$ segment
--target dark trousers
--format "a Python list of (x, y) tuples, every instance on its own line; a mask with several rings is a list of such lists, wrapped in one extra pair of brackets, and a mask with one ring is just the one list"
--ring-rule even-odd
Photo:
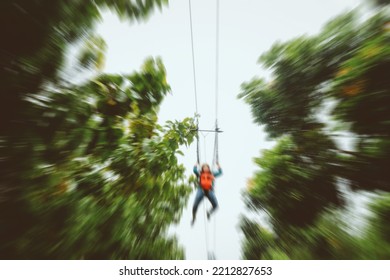
[(198, 187), (194, 203), (193, 208), (193, 217), (197, 216), (196, 215), (197, 210), (200, 203), (203, 199), (206, 196), (212, 205), (213, 208), (211, 209), (210, 214), (216, 210), (218, 206), (218, 204), (213, 187), (212, 189), (208, 191), (204, 191), (202, 188)]

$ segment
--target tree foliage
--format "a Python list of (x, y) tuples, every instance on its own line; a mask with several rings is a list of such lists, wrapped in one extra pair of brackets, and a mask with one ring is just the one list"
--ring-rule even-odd
[(0, 122), (5, 134), (11, 133), (14, 128), (15, 122), (21, 123), (25, 117), (20, 114), (24, 111), (22, 99), (26, 93), (35, 93), (39, 91), (43, 83), (47, 81), (58, 81), (65, 58), (65, 54), (70, 44), (89, 36), (96, 22), (101, 19), (100, 9), (109, 9), (115, 12), (124, 20), (142, 20), (148, 17), (153, 10), (167, 4), (169, 0), (146, 0), (142, 1), (134, 0), (39, 0), (35, 1), (14, 0), (0, 2), (0, 24), (2, 28), (2, 43), (0, 47), (0, 92), (2, 101), (0, 106)]
[[(241, 226), (245, 235), (244, 258), (290, 258), (295, 259), (358, 258), (388, 258), (390, 244), (380, 232), (388, 233), (386, 228), (381, 228), (372, 233), (372, 229), (388, 218), (385, 199), (371, 207), (378, 218), (371, 220), (369, 228), (362, 238), (355, 237), (346, 231), (343, 223), (331, 224), (342, 214), (327, 215), (330, 210), (344, 205), (342, 196), (339, 190), (340, 179), (354, 190), (390, 191), (390, 177), (386, 170), (390, 164), (389, 133), (390, 99), (390, 83), (386, 75), (390, 70), (390, 35), (387, 25), (390, 19), (384, 11), (378, 10), (371, 18), (362, 23), (356, 10), (342, 15), (329, 22), (318, 35), (300, 37), (284, 43), (278, 42), (267, 52), (260, 57), (259, 61), (274, 73), (271, 81), (256, 77), (242, 85), (240, 97), (250, 106), (255, 122), (264, 127), (270, 138), (276, 139), (279, 143), (272, 149), (264, 152), (255, 162), (260, 168), (253, 177), (244, 196), (247, 205), (255, 211), (264, 210), (271, 218), (273, 232), (268, 232), (255, 223), (245, 219)], [(346, 151), (339, 148), (332, 137), (337, 130), (331, 131), (321, 116), (323, 105), (331, 101), (336, 104), (330, 113), (332, 120), (355, 136), (353, 150)], [(385, 248), (380, 255), (367, 252), (378, 252), (379, 246)], [(338, 233), (329, 237), (328, 232)]]
[[(333, 167), (331, 163), (335, 155), (334, 152), (324, 149), (328, 143), (322, 143), (324, 151), (322, 153), (316, 149), (312, 153), (319, 152), (318, 154), (308, 154), (309, 151), (298, 147), (289, 139), (282, 139), (273, 150), (265, 151), (261, 158), (256, 158), (255, 161), (262, 170), (253, 177), (253, 183), (248, 190), (248, 204), (255, 209), (259, 208), (267, 211), (273, 218), (273, 227), (282, 233), (284, 225), (290, 225), (303, 226), (312, 222), (321, 211), (324, 208), (329, 205), (336, 205), (340, 204), (335, 178), (329, 175)], [(320, 139), (321, 136), (316, 136)]]
[[(160, 104), (171, 88), (166, 80), (166, 71), (161, 59), (146, 59), (140, 70), (129, 74), (118, 75), (102, 73), (106, 43), (92, 32), (94, 24), (100, 17), (100, 9), (107, 8), (113, 10), (123, 19), (145, 19), (156, 7), (161, 8), (166, 0), (124, 1), (97, 0), (93, 1), (16, 1), (1, 1), (0, 20), (6, 36), (1, 47), (1, 101), (0, 222), (0, 258), (5, 259), (183, 259), (185, 254), (175, 237), (167, 235), (168, 226), (178, 222), (191, 190), (184, 168), (177, 160), (182, 145), (190, 145), (194, 138), (193, 120), (189, 118), (179, 121), (170, 121), (163, 125), (158, 124), (158, 112)], [(77, 70), (73, 74), (78, 75), (90, 70), (99, 70), (92, 78), (79, 84), (64, 79), (62, 73), (66, 52), (70, 44), (81, 43)]]
[(125, 76), (103, 74), (80, 86), (57, 88), (29, 96), (25, 102), (29, 104), (29, 129), (19, 133), (18, 137), (4, 142), (5, 146), (16, 145), (20, 147), (5, 152), (8, 164), (4, 172), (2, 191), (4, 202), (1, 206), (2, 226), (1, 234), (3, 258), (24, 258), (121, 259), (160, 259), (183, 258), (183, 252), (174, 239), (164, 237), (168, 226), (178, 221), (191, 189), (185, 176), (184, 167), (178, 164), (177, 157), (181, 145), (190, 145), (194, 136), (190, 131), (193, 127), (192, 119), (170, 122), (163, 126), (157, 124), (158, 106), (170, 87), (165, 80), (165, 70), (160, 60), (148, 59), (141, 71)]

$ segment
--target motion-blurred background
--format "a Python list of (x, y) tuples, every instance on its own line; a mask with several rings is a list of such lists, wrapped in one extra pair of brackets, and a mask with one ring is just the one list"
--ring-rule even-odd
[[(206, 257), (204, 223), (200, 218), (193, 229), (188, 225), (196, 182), (190, 171), (196, 159), (192, 69), (188, 8), (189, 2), (176, 0), (2, 0), (0, 6), (0, 259), (197, 259)], [(221, 259), (390, 259), (390, 1), (326, 1), (280, 0), (271, 2), (220, 0), (220, 124), (225, 132), (220, 139), (221, 164), (225, 173), (217, 182), (220, 207), (216, 217), (216, 255)], [(214, 124), (215, 1), (192, 1), (195, 51), (202, 128), (212, 128)], [(202, 161), (211, 161), (213, 135), (203, 135), (202, 142)]]

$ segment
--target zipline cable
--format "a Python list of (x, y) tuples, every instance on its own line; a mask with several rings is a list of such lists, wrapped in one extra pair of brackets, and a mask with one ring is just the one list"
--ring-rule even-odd
[(198, 105), (196, 81), (196, 73), (195, 60), (194, 43), (193, 34), (192, 15), (192, 9), (191, 0), (189, 0), (189, 7), (190, 25), (191, 42), (192, 56), (193, 74), (194, 93), (195, 97), (195, 106), (196, 118), (198, 118)]
[[(197, 163), (200, 164), (200, 153), (199, 132), (199, 123), (198, 102), (197, 93), (196, 80), (196, 76), (195, 57), (193, 32), (192, 17), (192, 9), (191, 0), (188, 1), (189, 9), (190, 24), (191, 44), (192, 55), (193, 81), (194, 88), (195, 106), (195, 115), (197, 134), (196, 132), (197, 146), (197, 151), (196, 149), (197, 157)], [(208, 232), (207, 222), (205, 222), (205, 242), (207, 254), (209, 255)], [(206, 218), (206, 212), (205, 203), (203, 203), (204, 217), (205, 220)], [(205, 159), (206, 157), (206, 146), (204, 146), (205, 150)]]
[(196, 75), (195, 58), (194, 43), (193, 34), (192, 13), (192, 9), (191, 0), (189, 0), (188, 3), (189, 7), (190, 27), (191, 42), (192, 58), (193, 78), (194, 93), (195, 101), (195, 116), (197, 133), (196, 136), (197, 144), (197, 148), (196, 152), (197, 156), (197, 163), (200, 163), (200, 159), (199, 134), (199, 122), (198, 117), (199, 119), (198, 106), (197, 90), (196, 83)]
[(216, 59), (215, 64), (215, 115), (216, 113), (215, 118), (217, 121), (218, 117), (218, 105), (219, 85), (219, 9), (219, 0), (216, 0), (216, 51), (215, 55)]
[[(213, 162), (214, 166), (219, 164), (218, 138), (218, 129), (219, 131), (218, 124), (218, 109), (219, 85), (219, 35), (220, 13), (220, 9), (219, 0), (216, 0), (216, 50), (215, 57), (216, 55), (215, 68), (215, 123), (215, 127), (216, 133), (215, 131), (214, 153), (213, 159), (214, 163)], [(216, 216), (214, 216), (213, 245), (213, 252), (212, 259), (215, 259), (216, 243)], [(216, 191), (214, 188), (214, 192)]]

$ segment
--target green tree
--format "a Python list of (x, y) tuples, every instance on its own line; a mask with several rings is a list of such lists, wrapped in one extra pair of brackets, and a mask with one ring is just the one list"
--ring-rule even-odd
[[(18, 141), (28, 140), (30, 144), (7, 152), (8, 157), (19, 161), (9, 165), (5, 173), (14, 186), (7, 189), (6, 200), (2, 205), (1, 218), (2, 224), (2, 258), (76, 258), (98, 259), (105, 258), (155, 259), (184, 258), (183, 252), (175, 240), (165, 237), (168, 226), (178, 221), (191, 189), (185, 176), (184, 167), (178, 164), (176, 157), (181, 145), (189, 145), (195, 136), (189, 132), (193, 126), (192, 119), (186, 119), (182, 122), (168, 122), (164, 128), (157, 124), (158, 106), (169, 89), (165, 79), (165, 70), (160, 60), (147, 60), (141, 72), (125, 76), (103, 74), (81, 86), (57, 88), (29, 96), (30, 110), (29, 128)], [(25, 162), (19, 164), (23, 156)]]
[[(166, 71), (161, 59), (147, 59), (139, 71), (124, 75), (104, 74), (102, 70), (106, 43), (92, 32), (94, 24), (100, 17), (99, 9), (107, 8), (113, 10), (123, 19), (145, 19), (153, 9), (167, 3), (165, 0), (121, 1), (100, 0), (96, 1), (17, 1), (2, 1), (0, 5), (0, 21), (6, 32), (0, 52), (1, 101), (0, 222), (0, 259), (184, 259), (184, 252), (175, 238), (167, 235), (168, 227), (179, 220), (191, 189), (184, 167), (177, 160), (182, 145), (190, 145), (194, 138), (193, 120), (189, 118), (179, 121), (170, 121), (163, 125), (158, 125), (158, 113), (160, 104), (171, 88), (166, 80)], [(78, 84), (65, 80), (62, 74), (66, 51), (72, 43), (83, 43), (73, 75), (78, 75), (90, 70), (98, 70), (91, 79)]]
[(174, 222), (178, 222), (191, 189), (185, 176), (184, 167), (178, 164), (176, 156), (181, 145), (189, 145), (194, 138), (192, 118), (181, 121), (169, 122), (163, 127), (157, 124), (158, 107), (169, 88), (165, 78), (165, 70), (161, 61), (150, 59), (145, 62), (142, 71), (125, 76), (103, 74), (83, 85), (50, 89), (29, 96), (29, 129), (24, 131), (22, 139), (11, 139), (13, 143), (28, 141), (30, 146), (8, 151), (6, 155), (18, 161), (10, 162), (4, 173), (9, 183), (1, 208), (1, 222), (2, 258), (119, 259), (160, 259), (183, 258), (184, 254), (174, 239), (165, 237), (167, 228)]
[[(272, 234), (245, 219), (241, 225), (246, 237), (244, 244), (244, 258), (251, 258), (358, 258), (376, 257), (367, 252), (374, 246), (368, 246), (372, 239), (380, 240), (385, 252), (380, 258), (387, 256), (390, 244), (383, 238), (371, 236), (363, 239), (366, 246), (358, 245), (358, 238), (350, 235), (340, 223), (335, 226), (331, 220), (342, 214), (336, 213), (330, 219), (326, 213), (331, 209), (343, 205), (343, 198), (339, 191), (337, 180), (341, 179), (354, 189), (390, 192), (390, 177), (386, 170), (390, 163), (390, 129), (389, 125), (390, 107), (390, 83), (386, 76), (390, 69), (390, 37), (387, 25), (389, 18), (385, 12), (378, 10), (375, 15), (363, 23), (355, 10), (330, 21), (317, 36), (303, 36), (284, 43), (277, 43), (258, 60), (273, 71), (273, 79), (269, 82), (257, 77), (242, 85), (242, 91), (240, 95), (251, 108), (255, 121), (264, 127), (270, 137), (279, 141), (275, 148), (263, 153), (262, 157), (254, 159), (260, 168), (253, 177), (244, 196), (247, 205), (255, 211), (262, 210), (268, 214), (273, 227)], [(330, 115), (338, 126), (353, 133), (356, 144), (353, 151), (340, 150), (332, 139), (333, 133), (319, 118), (323, 105), (331, 100), (336, 104)], [(325, 233), (332, 231), (340, 233), (335, 237), (330, 237)], [(264, 238), (267, 248), (255, 244)], [(375, 227), (376, 222), (372, 221), (370, 228)], [(382, 210), (375, 213), (388, 213)]]
[(0, 49), (0, 99), (0, 126), (3, 130), (1, 135), (7, 135), (17, 129), (24, 129), (15, 125), (22, 126), (25, 117), (23, 113), (26, 105), (23, 101), (25, 94), (38, 92), (45, 81), (57, 81), (61, 77), (60, 72), (65, 59), (65, 53), (69, 45), (89, 36), (96, 22), (101, 19), (100, 9), (109, 9), (115, 12), (124, 20), (142, 20), (147, 18), (155, 8), (161, 8), (168, 3), (168, 0), (147, 0), (143, 1), (133, 0), (39, 0), (35, 1), (14, 0), (0, 2), (0, 24), (2, 28), (2, 43)]

